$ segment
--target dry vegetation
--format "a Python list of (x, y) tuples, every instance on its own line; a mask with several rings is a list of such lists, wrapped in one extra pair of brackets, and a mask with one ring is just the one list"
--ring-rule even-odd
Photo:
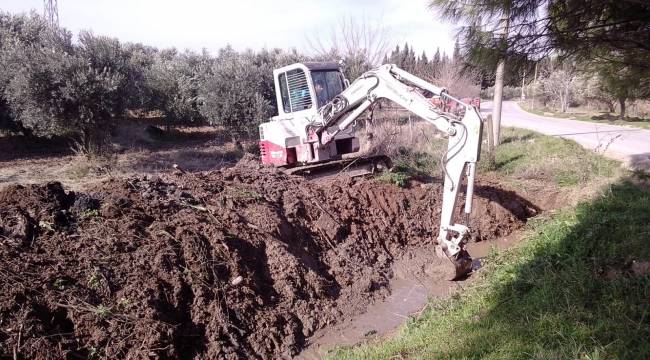
[[(13, 150), (0, 156), (0, 187), (16, 184), (42, 183), (52, 181), (60, 181), (68, 188), (77, 190), (110, 178), (122, 178), (132, 176), (147, 175), (154, 176), (172, 171), (173, 164), (178, 164), (184, 169), (191, 171), (214, 170), (236, 162), (243, 154), (230, 140), (227, 134), (221, 129), (209, 126), (179, 126), (167, 131), (154, 127), (150, 122), (134, 120), (120, 127), (113, 139), (112, 146), (115, 150), (107, 155), (90, 157), (83, 153), (75, 153), (70, 146), (70, 142), (64, 139), (41, 140), (41, 146), (35, 148), (31, 142), (23, 144), (15, 138), (0, 138), (0, 140)], [(256, 153), (257, 145), (256, 141), (243, 141), (244, 149)]]

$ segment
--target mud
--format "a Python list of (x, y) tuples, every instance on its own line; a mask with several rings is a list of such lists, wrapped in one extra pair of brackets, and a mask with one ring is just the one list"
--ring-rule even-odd
[[(254, 160), (246, 157), (234, 167), (206, 173), (179, 173), (155, 179), (141, 178), (109, 181), (81, 193), (65, 192), (60, 184), (13, 186), (0, 192), (0, 358), (46, 359), (51, 358), (209, 358), (224, 359), (257, 358), (292, 358), (306, 345), (310, 336), (368, 308), (375, 301), (390, 296), (389, 281), (394, 275), (396, 264), (414, 249), (431, 248), (439, 225), (440, 185), (430, 184), (403, 189), (369, 179), (337, 179), (317, 183), (262, 167)], [(470, 220), (477, 240), (489, 240), (516, 230), (537, 210), (522, 197), (495, 184), (477, 184), (474, 215)]]

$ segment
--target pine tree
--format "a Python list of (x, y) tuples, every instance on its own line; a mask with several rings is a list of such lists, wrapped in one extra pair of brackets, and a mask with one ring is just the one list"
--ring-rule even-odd
[(427, 66), (429, 63), (429, 61), (425, 51), (423, 51), (421, 56), (419, 60), (420, 65), (423, 66)]
[(414, 72), (416, 67), (416, 58), (415, 53), (413, 47), (411, 47), (408, 54), (407, 61), (405, 65), (406, 69), (410, 72)]
[(420, 75), (424, 73), (429, 65), (429, 61), (425, 51), (423, 51), (421, 57), (417, 60), (416, 69), (415, 68), (416, 74)]
[(455, 42), (453, 53), (452, 61), (455, 63), (461, 60), (461, 51), (459, 42), (458, 37)]
[(396, 45), (396, 47), (393, 51), (390, 56), (390, 63), (393, 64), (398, 64), (399, 66), (401, 55), (401, 53), (399, 45)]
[(431, 67), (433, 75), (436, 76), (438, 73), (441, 66), (441, 56), (439, 47), (438, 47), (431, 62)]
[(405, 43), (405, 45), (403, 49), (400, 57), (400, 61), (398, 65), (398, 67), (399, 67), (406, 70), (406, 64), (407, 64), (410, 51), (408, 43)]

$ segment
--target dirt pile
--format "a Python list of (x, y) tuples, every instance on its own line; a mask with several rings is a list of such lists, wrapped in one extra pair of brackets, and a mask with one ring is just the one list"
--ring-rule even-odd
[[(257, 162), (246, 158), (234, 167), (215, 172), (170, 175), (162, 179), (111, 180), (82, 194), (66, 193), (57, 182), (42, 186), (14, 186), (0, 193), (0, 358), (13, 356), (14, 351), (22, 358), (93, 358), (284, 358), (295, 355), (314, 331), (349, 315), (362, 311), (371, 300), (387, 295), (391, 263), (410, 247), (432, 243), (438, 229), (440, 186), (401, 188), (371, 180), (338, 179), (318, 184), (260, 167)], [(480, 237), (486, 240), (520, 227), (533, 208), (514, 193), (479, 184), (475, 205), (479, 216), (471, 221)]]

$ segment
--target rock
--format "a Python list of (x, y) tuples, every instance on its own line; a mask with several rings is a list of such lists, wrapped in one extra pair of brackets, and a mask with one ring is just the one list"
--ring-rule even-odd
[(243, 277), (241, 276), (237, 276), (231, 280), (231, 285), (236, 286), (243, 282)]
[(642, 276), (650, 274), (650, 261), (633, 261), (631, 268), (631, 270), (635, 275), (639, 275)]

